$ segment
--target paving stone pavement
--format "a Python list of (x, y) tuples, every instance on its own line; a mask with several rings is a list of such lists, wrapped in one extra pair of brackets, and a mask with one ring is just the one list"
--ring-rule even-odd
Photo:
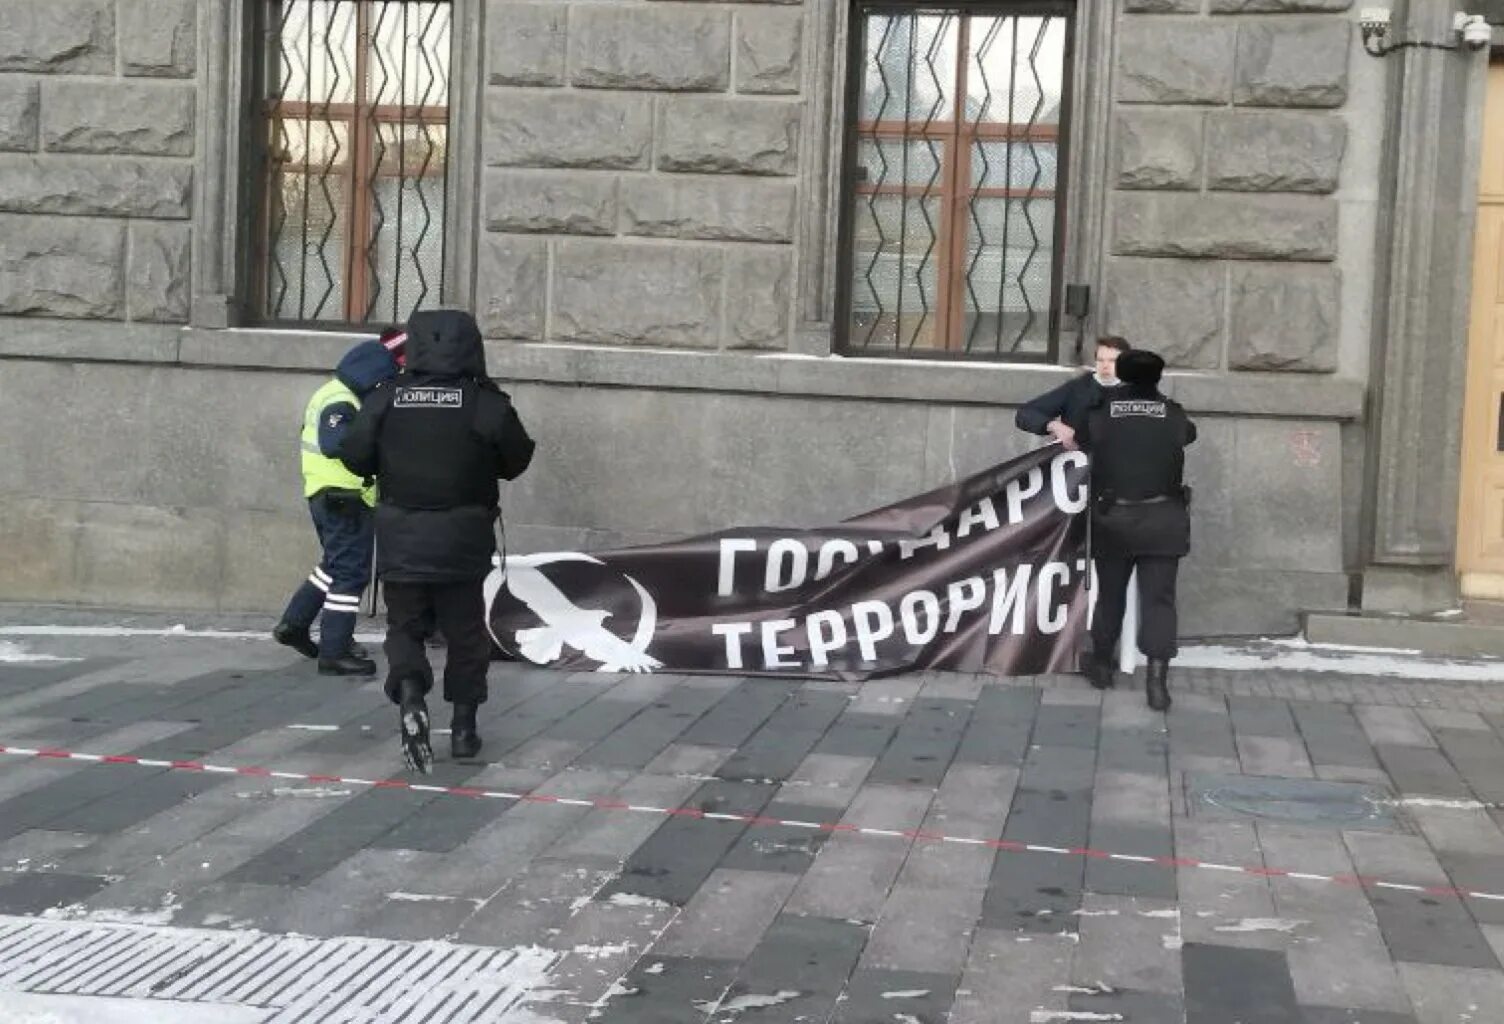
[(481, 761), (451, 764), (443, 735), (433, 785), (564, 799), (565, 803), (468, 797), (378, 784), (401, 774), (392, 719), (377, 682), (323, 678), (292, 652), (255, 638), (45, 636), (9, 639), (12, 655), (73, 660), (0, 661), (0, 745), (271, 769), (285, 778), (0, 754), (0, 1001), (65, 1022), (122, 1002), (159, 1009), (141, 1020), (610, 1022), (972, 1024), (1125, 1021), (1154, 1024), (1504, 1024), (1504, 898), (1504, 827), (1504, 682), (1424, 682), (1324, 673), (1185, 671), (1175, 675), (1172, 712), (1154, 715), (1128, 682), (1102, 696), (1073, 676), (1010, 680), (929, 672), (864, 684), (726, 677), (571, 675), (493, 664)]

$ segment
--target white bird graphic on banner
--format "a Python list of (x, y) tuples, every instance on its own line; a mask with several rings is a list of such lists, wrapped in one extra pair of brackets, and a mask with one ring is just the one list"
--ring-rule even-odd
[(521, 654), (531, 662), (545, 664), (558, 660), (565, 644), (600, 663), (599, 672), (651, 672), (663, 664), (645, 652), (656, 621), (656, 604), (636, 580), (625, 577), (637, 592), (643, 604), (643, 615), (635, 641), (630, 644), (603, 627), (603, 623), (611, 614), (605, 610), (579, 608), (540, 571), (540, 566), (554, 561), (581, 561), (602, 564), (599, 560), (577, 553), (515, 557), (507, 559), (506, 589), (533, 612), (546, 625), (517, 631), (516, 638)]

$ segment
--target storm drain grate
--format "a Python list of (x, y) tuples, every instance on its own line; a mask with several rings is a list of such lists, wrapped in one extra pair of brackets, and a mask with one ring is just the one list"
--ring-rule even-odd
[(268, 1010), (265, 1024), (457, 1024), (498, 1020), (542, 984), (561, 954), (536, 947), (497, 949), (436, 941), (406, 942), (355, 937), (330, 939), (109, 923), (54, 921), (0, 916), (0, 990), (245, 1006)]

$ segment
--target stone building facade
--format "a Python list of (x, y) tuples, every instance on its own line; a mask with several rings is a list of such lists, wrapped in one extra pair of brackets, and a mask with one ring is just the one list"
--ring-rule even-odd
[[(1075, 372), (1062, 286), (1051, 293), (1060, 341), (1046, 359), (888, 358), (847, 345), (842, 286), (850, 280), (851, 124), (861, 50), (850, 41), (864, 8), (844, 0), (453, 0), (441, 300), (473, 309), (486, 332), (491, 369), (513, 395), (541, 446), (535, 468), (503, 495), (512, 549), (601, 547), (665, 539), (739, 524), (825, 523), (953, 479), (1031, 446), (1011, 425), (1016, 405)], [(1381, 59), (1365, 54), (1351, 0), (1078, 0), (1070, 23), (1056, 282), (1091, 288), (1084, 336), (1115, 332), (1167, 355), (1169, 386), (1203, 430), (1189, 461), (1196, 490), (1195, 547), (1183, 581), (1184, 632), (1200, 635), (1294, 630), (1301, 610), (1444, 606), (1453, 595), (1462, 368), (1486, 53), (1410, 49)], [(256, 312), (255, 0), (0, 0), (0, 599), (236, 610), (274, 608), (306, 570), (312, 542), (297, 484), (295, 435), (304, 400), (356, 335), (351, 329), (271, 322)], [(1396, 29), (1444, 39), (1460, 3), (1400, 0)]]

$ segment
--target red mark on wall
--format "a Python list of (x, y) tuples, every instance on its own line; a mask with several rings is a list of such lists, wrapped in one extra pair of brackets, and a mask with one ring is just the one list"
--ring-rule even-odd
[(1303, 467), (1314, 467), (1320, 465), (1322, 458), (1318, 436), (1315, 431), (1293, 431), (1289, 439), (1289, 445), (1295, 465)]

